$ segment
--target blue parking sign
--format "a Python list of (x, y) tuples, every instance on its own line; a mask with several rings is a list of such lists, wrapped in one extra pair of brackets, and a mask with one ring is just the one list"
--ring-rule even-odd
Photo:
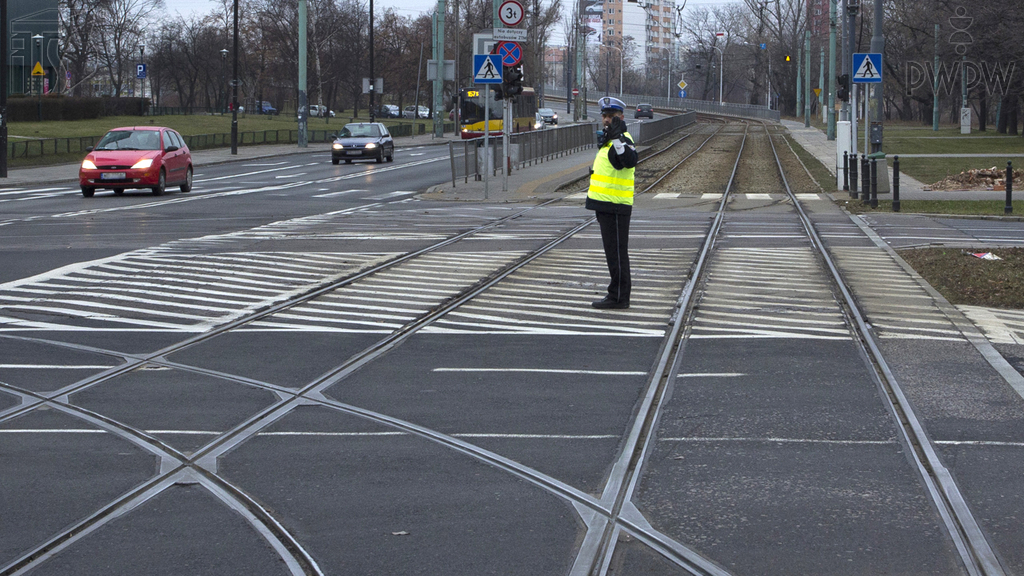
[(147, 65), (143, 63), (139, 63), (137, 66), (137, 72), (136, 79), (145, 79), (147, 76)]

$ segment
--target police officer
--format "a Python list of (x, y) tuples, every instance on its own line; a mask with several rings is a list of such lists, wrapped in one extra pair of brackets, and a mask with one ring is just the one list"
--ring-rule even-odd
[(593, 166), (586, 204), (586, 208), (595, 211), (600, 228), (605, 255), (611, 279), (605, 298), (592, 303), (593, 307), (600, 309), (629, 309), (631, 282), (628, 248), (629, 225), (634, 193), (634, 171), (638, 158), (634, 143), (628, 133), (623, 119), (625, 106), (621, 100), (609, 96), (598, 99), (604, 128), (599, 141), (599, 148)]

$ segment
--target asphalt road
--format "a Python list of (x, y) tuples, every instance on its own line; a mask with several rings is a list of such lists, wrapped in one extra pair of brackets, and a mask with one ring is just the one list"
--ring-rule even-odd
[[(593, 311), (608, 279), (598, 233), (592, 225), (528, 263), (520, 259), (587, 221), (589, 214), (573, 201), (538, 208), (528, 204), (431, 202), (415, 195), (448, 177), (446, 147), (396, 150), (395, 163), (332, 166), (327, 152), (197, 168), (193, 192), (82, 195), (73, 186), (0, 192), (0, 574), (186, 574), (573, 574), (609, 503), (604, 494), (646, 391), (687, 276), (711, 221), (712, 201), (646, 198), (637, 205), (631, 235), (635, 290), (629, 311)], [(748, 196), (736, 201), (712, 276), (689, 330), (688, 347), (669, 373), (669, 394), (631, 506), (643, 515), (634, 532), (621, 536), (609, 574), (683, 574), (681, 567), (655, 552), (654, 540), (679, 542), (735, 574), (961, 574), (951, 542), (895, 431), (897, 427), (822, 272), (782, 201)], [(1020, 545), (1019, 455), (1024, 437), (1022, 402), (962, 336), (934, 337), (949, 326), (914, 308), (923, 290), (901, 292), (910, 304), (869, 300), (878, 285), (907, 280), (870, 237), (827, 202), (817, 202), (813, 217), (879, 328), (896, 367), (1010, 572), (1024, 568)], [(504, 217), (502, 224), (363, 278), (358, 273)], [(957, 222), (944, 237), (1022, 237), (1019, 228)], [(520, 262), (524, 264), (492, 287), (481, 283)], [(484, 291), (462, 306), (457, 299), (476, 287)], [(301, 305), (274, 308), (307, 294)]]

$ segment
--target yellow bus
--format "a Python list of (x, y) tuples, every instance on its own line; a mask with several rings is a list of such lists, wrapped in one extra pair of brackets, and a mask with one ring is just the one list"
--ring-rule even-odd
[[(489, 109), (490, 115), (489, 128), (490, 134), (500, 134), (503, 129), (503, 100), (496, 100), (493, 91), (485, 84), (478, 88), (466, 88), (461, 91), (461, 104), (459, 118), (462, 139), (468, 139), (484, 136), (484, 124), (485, 98), (489, 99)], [(524, 87), (522, 93), (513, 99), (512, 112), (512, 133), (536, 129), (537, 100), (535, 90), (530, 87)]]

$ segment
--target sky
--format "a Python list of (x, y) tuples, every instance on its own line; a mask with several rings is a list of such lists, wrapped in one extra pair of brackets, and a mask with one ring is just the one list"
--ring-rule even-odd
[[(375, 12), (378, 8), (393, 7), (400, 15), (415, 17), (432, 9), (437, 4), (436, 0), (374, 0)], [(192, 14), (205, 14), (209, 12), (215, 7), (215, 3), (210, 0), (164, 0), (167, 11), (172, 14), (178, 12), (185, 16)], [(702, 4), (714, 4), (727, 2), (731, 0), (687, 0), (687, 8)], [(561, 43), (562, 29), (559, 25), (552, 35), (552, 39), (555, 44)], [(563, 0), (563, 5), (572, 6), (572, 0)]]

